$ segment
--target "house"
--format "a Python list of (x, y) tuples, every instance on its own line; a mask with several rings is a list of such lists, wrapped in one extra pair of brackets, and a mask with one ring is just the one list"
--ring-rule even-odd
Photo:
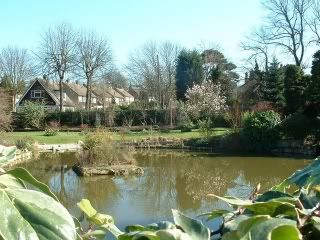
[(151, 102), (156, 101), (154, 96), (149, 96), (148, 91), (141, 86), (133, 86), (131, 85), (128, 90), (128, 93), (132, 95), (135, 100), (141, 100), (147, 102)]
[(98, 107), (100, 108), (104, 108), (108, 106), (113, 103), (113, 99), (114, 99), (112, 95), (103, 87), (99, 86), (100, 87), (95, 87), (93, 88), (93, 92), (97, 97), (98, 102), (102, 104)]
[[(21, 107), (26, 101), (39, 102), (43, 103), (46, 109), (53, 111), (55, 110), (59, 110), (60, 108), (60, 93), (58, 84), (50, 83), (48, 80), (36, 78), (29, 86), (17, 103), (17, 108)], [(63, 111), (68, 110), (74, 110), (75, 106), (71, 100), (67, 95), (65, 91), (63, 93)]]
[(112, 99), (111, 103), (113, 103), (119, 105), (124, 105), (125, 101), (125, 99), (119, 92), (114, 89), (110, 87), (108, 88), (105, 89), (105, 90), (110, 96), (111, 94)]
[[(65, 92), (68, 97), (72, 101), (76, 108), (85, 108), (86, 100), (87, 89), (84, 85), (80, 85), (78, 82), (72, 83), (70, 81), (66, 81), (63, 86), (63, 88)], [(91, 103), (91, 107), (94, 108), (100, 108), (101, 104), (97, 99), (97, 96), (92, 91)]]
[(115, 92), (116, 91), (122, 95), (124, 99), (124, 104), (128, 105), (132, 103), (133, 101), (134, 103), (135, 98), (130, 93), (125, 90), (121, 88), (115, 88)]
[[(60, 110), (60, 91), (59, 84), (50, 82), (48, 80), (36, 78), (31, 84), (19, 100), (16, 107), (24, 106), (22, 105), (27, 101), (42, 102), (45, 108), (51, 111)], [(71, 83), (67, 81), (63, 83), (63, 111), (69, 110), (73, 111), (77, 108), (85, 108), (86, 96), (86, 87), (77, 83)], [(92, 98), (91, 102), (92, 104), (92, 108), (99, 108), (99, 103), (95, 94), (92, 94)]]

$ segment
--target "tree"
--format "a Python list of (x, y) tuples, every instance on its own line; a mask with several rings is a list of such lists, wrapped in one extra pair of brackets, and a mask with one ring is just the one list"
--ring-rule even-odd
[(233, 95), (234, 90), (237, 84), (238, 78), (239, 80), (239, 75), (234, 71), (237, 67), (236, 65), (228, 61), (223, 54), (219, 51), (212, 49), (207, 49), (202, 54), (204, 65), (205, 80), (211, 80), (215, 84), (221, 86), (222, 93), (226, 98), (229, 103)]
[(0, 78), (1, 82), (0, 83), (1, 87), (7, 91), (11, 95), (12, 99), (12, 111), (16, 111), (16, 106), (15, 108), (17, 94), (22, 93), (25, 87), (26, 83), (33, 75), (33, 71), (31, 62), (30, 57), (26, 49), (21, 49), (16, 47), (12, 47), (8, 47), (3, 49), (0, 53)]
[(105, 78), (104, 81), (106, 83), (110, 86), (114, 88), (120, 88), (127, 89), (128, 87), (128, 81), (127, 77), (123, 75), (120, 71), (116, 69), (112, 69), (111, 71), (107, 73), (104, 77)]
[(133, 82), (134, 82), (138, 85), (144, 86), (148, 93), (150, 98), (153, 97), (161, 108), (165, 108), (169, 106), (170, 99), (175, 98), (175, 84), (176, 64), (176, 60), (180, 50), (180, 48), (177, 44), (170, 42), (164, 42), (160, 43), (152, 42), (148, 42), (130, 56), (129, 63), (126, 67), (128, 74)]
[(186, 102), (186, 110), (190, 118), (198, 120), (200, 124), (201, 128), (205, 132), (206, 138), (210, 136), (211, 123), (212, 116), (226, 109), (226, 98), (223, 94), (220, 85), (218, 85), (209, 80), (205, 80), (202, 84), (196, 84), (187, 90), (186, 97), (187, 101)]
[(49, 75), (53, 74), (59, 78), (60, 104), (60, 111), (63, 111), (63, 82), (65, 79), (67, 74), (70, 73), (74, 66), (75, 55), (75, 51), (76, 35), (73, 29), (70, 24), (62, 23), (64, 24), (57, 25), (53, 28), (49, 28), (47, 32), (42, 36), (42, 41), (37, 56), (39, 60), (40, 70)]
[(287, 52), (292, 55), (297, 66), (301, 66), (303, 62), (305, 54), (305, 50), (306, 42), (305, 44), (306, 28), (307, 23), (306, 20), (307, 13), (311, 5), (312, 0), (265, 0), (264, 5), (269, 12), (267, 20), (267, 25), (263, 27), (266, 32), (266, 38), (264, 39), (267, 44), (279, 47)]
[(186, 101), (187, 99), (186, 95), (188, 88), (192, 88), (196, 84), (202, 84), (204, 77), (203, 64), (203, 60), (200, 54), (195, 50), (192, 51), (182, 50), (179, 55), (177, 60), (176, 73), (176, 95), (178, 100)]
[(313, 102), (319, 102), (320, 100), (320, 51), (318, 51), (314, 54), (313, 59), (311, 73), (311, 82), (308, 88), (308, 97), (307, 95), (308, 100), (312, 101)]
[(284, 93), (286, 102), (286, 108), (288, 113), (293, 113), (297, 111), (304, 103), (304, 95), (305, 87), (303, 82), (304, 78), (303, 77), (303, 73), (302, 69), (298, 66), (294, 65), (287, 65), (285, 69), (285, 74), (284, 83), (285, 89)]
[(93, 32), (83, 32), (79, 34), (76, 43), (76, 62), (77, 68), (81, 75), (85, 77), (87, 90), (86, 95), (86, 110), (91, 110), (92, 88), (93, 81), (105, 75), (112, 62), (112, 55), (110, 46), (106, 39)]
[(10, 126), (11, 122), (11, 111), (10, 97), (4, 90), (0, 89), (0, 131), (3, 130), (8, 130)]
[(264, 100), (274, 103), (279, 106), (284, 106), (285, 104), (284, 91), (284, 74), (283, 69), (280, 65), (277, 59), (274, 57), (272, 62), (270, 65), (266, 83), (266, 87), (264, 95)]
[(265, 69), (265, 72), (268, 72), (269, 58), (269, 50), (270, 46), (267, 41), (267, 36), (265, 31), (264, 28), (260, 28), (259, 30), (255, 31), (250, 35), (252, 36), (248, 36), (245, 42), (241, 42), (241, 48), (245, 51), (249, 52), (250, 54), (248, 58), (248, 62), (254, 60), (256, 64), (258, 58), (262, 57), (262, 61), (264, 62)]
[(320, 45), (320, 28), (319, 30), (320, 22), (320, 2), (318, 1), (313, 1), (312, 8), (312, 13), (313, 13), (309, 19), (308, 18), (308, 23), (309, 27), (313, 34), (313, 37), (311, 41), (317, 43), (315, 44)]

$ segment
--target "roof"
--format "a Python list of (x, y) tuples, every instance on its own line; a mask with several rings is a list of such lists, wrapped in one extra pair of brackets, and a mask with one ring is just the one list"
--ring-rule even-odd
[(108, 93), (113, 97), (119, 98), (123, 98), (123, 95), (122, 95), (117, 91), (114, 89), (109, 87), (109, 88), (106, 89), (107, 94)]
[(57, 96), (54, 93), (52, 89), (54, 87), (46, 80), (37, 78), (33, 80), (26, 91), (24, 93), (19, 100), (18, 104), (20, 104), (20, 102), (25, 96), (36, 82), (39, 82), (41, 85), (49, 95), (54, 101), (58, 106), (59, 104), (59, 100)]
[[(87, 90), (88, 89), (84, 86), (76, 83), (65, 82), (64, 84), (67, 86), (79, 96), (86, 96)], [(93, 96), (91, 97), (96, 97), (93, 93)]]
[(93, 88), (93, 90), (94, 94), (98, 96), (99, 97), (112, 98), (112, 95), (108, 92), (103, 89), (104, 88), (98, 88), (97, 87)]
[(125, 90), (121, 88), (115, 88), (116, 91), (120, 93), (123, 97), (126, 97), (133, 98), (133, 97), (130, 93)]

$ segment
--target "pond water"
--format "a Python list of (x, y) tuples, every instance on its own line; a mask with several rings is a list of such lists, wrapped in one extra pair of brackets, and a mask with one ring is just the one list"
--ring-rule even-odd
[(38, 159), (21, 165), (27, 169), (38, 179), (48, 184), (64, 205), (74, 216), (79, 217), (80, 213), (75, 204), (83, 198), (87, 198), (98, 211), (112, 215), (120, 228), (132, 224), (145, 224), (167, 219), (171, 220), (171, 209), (178, 209), (188, 215), (193, 216), (217, 208), (226, 208), (227, 206), (221, 202), (205, 196), (209, 193), (213, 193), (217, 195), (231, 195), (246, 198), (257, 184), (261, 183), (264, 191), (291, 174), (296, 170), (308, 164), (310, 160), (269, 157), (251, 157), (225, 156), (201, 153), (157, 150), (152, 151), (138, 151), (135, 155), (138, 165), (144, 167), (146, 173), (140, 177), (133, 176), (124, 178), (103, 176), (95, 177), (77, 177), (70, 167), (76, 162), (75, 153), (49, 154), (41, 154)]

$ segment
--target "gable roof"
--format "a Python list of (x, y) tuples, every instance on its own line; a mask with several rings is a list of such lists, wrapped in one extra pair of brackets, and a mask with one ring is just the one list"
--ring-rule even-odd
[(121, 88), (115, 88), (115, 90), (121, 94), (121, 95), (125, 97), (134, 98), (130, 93), (125, 90)]
[[(86, 96), (87, 90), (87, 88), (85, 86), (75, 83), (66, 82), (63, 84), (67, 86), (79, 96)], [(94, 95), (93, 93), (92, 97), (96, 97), (95, 93)]]
[(93, 90), (94, 94), (101, 98), (112, 98), (112, 96), (109, 92), (102, 88), (98, 87), (94, 87)]
[(57, 105), (60, 105), (59, 100), (56, 95), (52, 92), (50, 85), (46, 80), (36, 78), (36, 79), (32, 81), (28, 88), (24, 93), (19, 100), (17, 104), (20, 105), (20, 103), (36, 82), (39, 82), (40, 84), (44, 89)]
[(119, 92), (114, 89), (110, 87), (105, 90), (105, 91), (109, 93), (112, 97), (119, 98), (123, 98), (123, 97)]

